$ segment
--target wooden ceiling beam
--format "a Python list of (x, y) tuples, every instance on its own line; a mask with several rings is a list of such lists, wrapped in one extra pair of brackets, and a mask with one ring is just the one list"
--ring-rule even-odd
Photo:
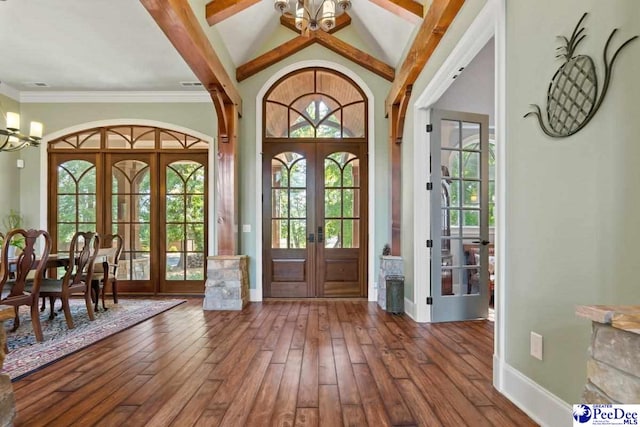
[(308, 37), (298, 36), (244, 64), (240, 66), (236, 69), (236, 78), (238, 82), (242, 81), (254, 75), (272, 65), (292, 55), (316, 42), (315, 37)]
[[(336, 23), (334, 27), (328, 31), (331, 35), (332, 34), (342, 29), (351, 24), (351, 18), (346, 12), (336, 18)], [(301, 33), (296, 27), (294, 18), (282, 15), (280, 19), (281, 24), (291, 30), (297, 33)]]
[(214, 25), (255, 4), (259, 3), (262, 0), (213, 0), (206, 4), (205, 11), (206, 19), (210, 26)]
[(425, 18), (392, 85), (386, 100), (386, 112), (389, 113), (391, 105), (399, 103), (404, 95), (408, 86), (412, 85), (415, 81), (431, 56), (454, 18), (464, 3), (464, 0), (433, 0)]
[(424, 16), (424, 10), (423, 5), (412, 0), (370, 0), (371, 2), (404, 19), (415, 24), (420, 22)]
[(322, 31), (315, 31), (313, 36), (319, 44), (332, 51), (342, 56), (389, 81), (394, 81), (395, 73), (395, 69), (389, 65), (339, 39), (336, 37)]
[(239, 114), (241, 114), (242, 104), (241, 96), (234, 83), (229, 76), (194, 14), (187, 0), (139, 0), (147, 10), (206, 89), (210, 92), (220, 89), (224, 103), (234, 103)]

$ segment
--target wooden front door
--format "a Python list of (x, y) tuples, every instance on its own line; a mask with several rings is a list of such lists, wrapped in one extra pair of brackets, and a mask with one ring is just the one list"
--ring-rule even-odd
[(264, 254), (263, 288), (265, 297), (365, 297), (366, 292), (367, 181), (366, 142), (328, 142), (320, 140), (300, 142), (276, 142), (265, 144), (263, 159), (263, 242)]

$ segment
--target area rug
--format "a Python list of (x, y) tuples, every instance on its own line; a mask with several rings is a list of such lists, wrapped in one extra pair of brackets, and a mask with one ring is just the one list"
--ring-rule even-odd
[[(121, 299), (118, 304), (111, 303), (106, 311), (97, 312), (95, 321), (90, 321), (83, 300), (72, 300), (70, 304), (75, 327), (72, 331), (67, 329), (64, 313), (59, 312), (52, 321), (48, 319), (49, 309), (48, 302), (46, 311), (40, 315), (44, 341), (39, 343), (35, 339), (29, 314), (28, 307), (21, 307), (20, 312), (21, 324), (16, 332), (9, 332), (13, 325), (13, 320), (5, 322), (9, 352), (6, 356), (2, 372), (7, 374), (15, 381), (60, 359), (111, 335), (121, 331), (185, 302), (181, 300)], [(60, 304), (59, 300), (56, 305), (56, 312)]]

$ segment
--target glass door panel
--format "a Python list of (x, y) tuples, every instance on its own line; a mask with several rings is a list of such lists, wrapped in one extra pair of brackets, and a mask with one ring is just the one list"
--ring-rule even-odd
[(366, 152), (366, 145), (357, 143), (331, 143), (327, 144), (318, 144), (318, 158), (322, 160), (319, 181), (322, 185), (317, 196), (323, 203), (319, 207), (318, 220), (318, 266), (317, 271), (319, 296), (332, 297), (360, 297), (366, 295), (365, 277), (366, 255), (364, 238), (366, 234), (364, 217), (366, 217), (366, 201), (361, 200), (366, 194), (366, 172), (363, 160)]
[(152, 172), (149, 160), (143, 156), (133, 160), (128, 155), (126, 159), (113, 158), (110, 171), (111, 179), (111, 232), (120, 235), (123, 239), (123, 249), (120, 259), (118, 271), (118, 279), (125, 282), (124, 286), (128, 287), (127, 281), (149, 282), (153, 276), (151, 267), (153, 257), (152, 244), (154, 240), (152, 234)]
[(200, 293), (204, 291), (207, 249), (206, 240), (207, 231), (206, 226), (207, 211), (206, 206), (206, 155), (192, 156), (164, 154), (161, 160), (162, 167), (161, 204), (164, 218), (162, 232), (162, 255), (159, 261), (161, 276), (161, 292), (170, 293)]
[(314, 147), (308, 144), (282, 143), (265, 146), (263, 166), (263, 226), (265, 270), (264, 292), (266, 297), (313, 297), (315, 290), (314, 273), (315, 234), (313, 228), (313, 169)]
[(487, 317), (489, 299), (488, 282), (488, 234), (488, 116), (446, 111), (432, 110), (433, 132), (431, 136), (431, 180), (435, 185), (431, 195), (432, 215), (432, 243), (431, 259), (433, 307), (433, 321), (447, 321)]
[(193, 161), (181, 161), (169, 164), (165, 169), (166, 183), (166, 192), (165, 197), (166, 215), (165, 228), (166, 242), (165, 257), (166, 261), (165, 280), (204, 280), (204, 274), (203, 268), (205, 251), (204, 220), (204, 181), (205, 177), (203, 165)]

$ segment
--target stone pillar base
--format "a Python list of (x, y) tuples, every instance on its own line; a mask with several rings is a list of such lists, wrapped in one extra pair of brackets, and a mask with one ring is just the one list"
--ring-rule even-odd
[(203, 310), (242, 310), (249, 301), (249, 289), (248, 256), (244, 255), (238, 255), (234, 256), (212, 256), (208, 257), (207, 271), (207, 278), (205, 286), (205, 296), (203, 306)]
[(386, 310), (387, 306), (386, 301), (386, 276), (396, 275), (403, 275), (403, 262), (402, 257), (396, 256), (388, 256), (384, 255), (380, 257), (380, 267), (377, 288), (377, 294), (378, 304), (382, 309)]

